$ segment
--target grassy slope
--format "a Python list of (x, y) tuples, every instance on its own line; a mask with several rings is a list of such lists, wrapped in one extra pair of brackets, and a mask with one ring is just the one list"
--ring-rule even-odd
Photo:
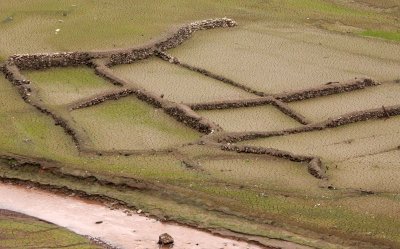
[(44, 101), (47, 105), (62, 104), (70, 103), (76, 100), (105, 92), (116, 88), (109, 82), (95, 75), (95, 74), (91, 69), (83, 67), (77, 68), (55, 68), (50, 70), (30, 71), (22, 72), (28, 79), (32, 81), (33, 89), (38, 91), (37, 92), (38, 97)]
[(105, 103), (91, 108), (74, 111), (71, 114), (78, 127), (82, 126), (92, 141), (92, 145), (97, 149), (108, 150), (116, 149), (131, 150), (160, 149), (195, 141), (199, 138), (199, 134), (186, 126), (178, 122), (160, 110), (156, 110), (151, 106), (132, 97), (113, 102)]
[[(213, 1), (209, 0), (197, 1), (191, 0), (156, 1), (122, 0), (115, 4), (108, 1), (83, 1), (79, 2), (67, 0), (57, 1), (47, 0), (27, 1), (12, 0), (0, 2), (0, 53), (2, 57), (15, 53), (34, 52), (54, 50), (85, 50), (102, 49), (118, 47), (127, 47), (145, 42), (157, 36), (173, 25), (178, 25), (189, 21), (219, 16), (228, 16), (243, 22), (254, 20), (305, 23), (318, 25), (322, 22), (333, 23), (337, 21), (347, 25), (379, 31), (398, 32), (399, 22), (395, 20), (396, 13), (386, 14), (363, 10), (358, 10), (353, 6), (342, 6), (326, 0), (277, 0), (265, 1), (251, 0), (244, 3), (238, 0), (230, 1)], [(59, 34), (55, 33), (55, 29), (60, 29)]]
[(67, 230), (48, 223), (43, 222), (29, 217), (7, 212), (0, 210), (0, 248), (45, 248), (49, 246), (60, 248), (64, 247), (73, 248), (89, 249), (102, 248), (99, 246), (94, 245), (86, 239)]

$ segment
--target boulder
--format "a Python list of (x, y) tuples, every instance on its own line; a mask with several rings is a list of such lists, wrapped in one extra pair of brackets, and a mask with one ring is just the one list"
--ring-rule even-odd
[(174, 240), (171, 235), (170, 235), (166, 233), (159, 235), (159, 239), (158, 244), (163, 245), (170, 245), (174, 243)]

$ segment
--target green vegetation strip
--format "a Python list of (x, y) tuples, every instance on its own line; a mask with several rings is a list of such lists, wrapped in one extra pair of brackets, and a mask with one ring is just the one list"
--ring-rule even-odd
[(50, 248), (62, 248), (99, 249), (103, 247), (95, 245), (87, 239), (81, 236), (75, 234), (63, 228), (26, 216), (4, 210), (0, 210), (0, 248)]
[(400, 41), (400, 33), (399, 31), (395, 32), (391, 31), (375, 30), (367, 30), (360, 33), (362, 36), (379, 38), (394, 41)]

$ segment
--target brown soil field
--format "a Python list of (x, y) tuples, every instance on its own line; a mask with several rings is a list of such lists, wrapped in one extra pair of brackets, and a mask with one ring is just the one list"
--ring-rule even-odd
[[(241, 24), (230, 18), (215, 18), (173, 26), (182, 17), (170, 18), (169, 26), (174, 27), (168, 32), (159, 32), (166, 24), (140, 26), (144, 20), (132, 17), (137, 23), (126, 29), (111, 30), (104, 22), (104, 33), (89, 34), (94, 44), (81, 42), (86, 51), (32, 54), (18, 54), (2, 58), (0, 84), (0, 181), (38, 188), (97, 201), (111, 208), (122, 208), (164, 221), (170, 221), (225, 237), (237, 239), (256, 247), (279, 248), (397, 248), (400, 244), (398, 211), (400, 207), (398, 179), (400, 135), (399, 69), (400, 63), (396, 13), (382, 8), (391, 4), (390, 0), (380, 5), (365, 1), (306, 0), (277, 2), (272, 0), (267, 3), (248, 3), (244, 6), (231, 9), (237, 2), (207, 4), (216, 8), (216, 14), (227, 8), (244, 20)], [(0, 25), (3, 34), (12, 34), (13, 26), (31, 27), (42, 20), (43, 29), (51, 28), (53, 37), (32, 35), (32, 48), (20, 41), (11, 44), (5, 37), (6, 45), (0, 45), (0, 54), (10, 55), (12, 51), (41, 51), (47, 46), (63, 51), (63, 46), (76, 49), (82, 36), (70, 44), (64, 43), (65, 35), (53, 29), (65, 20), (50, 24), (47, 15), (85, 17), (79, 4), (55, 11), (52, 5), (38, 17), (35, 10), (9, 13), (9, 5), (1, 14), (7, 12), (7, 17)], [(274, 11), (273, 23), (261, 13), (260, 5)], [(115, 17), (113, 5), (104, 9), (104, 16)], [(193, 16), (203, 16), (204, 5), (198, 5)], [(288, 9), (298, 15), (297, 19), (286, 21)], [(110, 45), (111, 34), (119, 35), (118, 44)], [(106, 51), (85, 49), (96, 44), (101, 48), (113, 48)], [(258, 13), (256, 19), (245, 19), (246, 13)], [(30, 16), (36, 16), (29, 25), (25, 23)], [(124, 18), (129, 10), (118, 11)], [(49, 41), (35, 43), (45, 37)], [(137, 48), (139, 41), (148, 41)], [(158, 32), (159, 38), (149, 37)], [(373, 205), (379, 201), (387, 205)], [(82, 3), (83, 9), (91, 3)], [(379, 23), (386, 27), (378, 30)], [(21, 30), (12, 36), (21, 35)]]
[(400, 45), (394, 44), (389, 44), (382, 42), (363, 40), (356, 37), (345, 37), (309, 28), (293, 28), (289, 27), (273, 28), (264, 24), (242, 25), (236, 29), (221, 32), (213, 31), (201, 34), (196, 34), (196, 38), (169, 52), (182, 61), (191, 64), (207, 69), (258, 90), (268, 93), (277, 93), (290, 90), (294, 90), (321, 85), (325, 83), (347, 80), (356, 77), (371, 77), (380, 81), (385, 81), (400, 78), (398, 68), (400, 63), (399, 58)]
[(257, 107), (242, 108), (230, 110), (222, 110), (200, 111), (199, 114), (215, 122), (221, 126), (224, 130), (228, 132), (245, 131), (269, 131), (278, 130), (296, 127), (300, 125), (298, 122), (291, 118), (286, 116), (273, 106), (263, 106)]
[(119, 76), (159, 95), (164, 95), (164, 98), (173, 101), (180, 103), (203, 102), (219, 100), (237, 99), (253, 97), (252, 95), (246, 92), (224, 84), (215, 80), (189, 71), (156, 59), (151, 59), (145, 61), (136, 63), (132, 65), (125, 65), (113, 67), (112, 69), (115, 74)]
[(250, 141), (241, 142), (246, 144), (280, 149), (306, 155), (316, 155), (321, 157), (325, 160), (332, 162), (336, 162), (353, 158), (367, 155), (383, 151), (397, 148), (399, 144), (399, 117), (395, 117), (387, 120), (370, 121), (352, 124), (346, 126), (320, 131), (307, 132), (279, 137), (274, 137)]
[(379, 86), (352, 92), (329, 96), (312, 100), (308, 100), (290, 103), (289, 106), (298, 112), (301, 113), (313, 121), (318, 122), (325, 120), (333, 116), (338, 116), (346, 112), (352, 112), (359, 111), (387, 106), (395, 105), (399, 103), (400, 95), (400, 83), (388, 82)]

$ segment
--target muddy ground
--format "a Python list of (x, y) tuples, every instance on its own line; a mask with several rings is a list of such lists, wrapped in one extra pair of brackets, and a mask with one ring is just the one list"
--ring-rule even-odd
[[(399, 244), (399, 195), (396, 177), (398, 171), (399, 131), (398, 72), (400, 47), (396, 42), (363, 37), (396, 38), (396, 14), (389, 1), (378, 6), (368, 1), (307, 1), (273, 1), (235, 8), (237, 2), (197, 4), (194, 12), (184, 16), (177, 15), (155, 29), (143, 26), (143, 37), (134, 30), (141, 22), (134, 23), (125, 31), (104, 26), (104, 33), (88, 33), (93, 42), (66, 38), (71, 23), (86, 20), (82, 11), (91, 4), (51, 7), (46, 11), (17, 4), (15, 16), (7, 5), (1, 10), (14, 20), (1, 23), (4, 76), (0, 78), (1, 153), (0, 176), (1, 180), (82, 195), (86, 198), (111, 200), (130, 210), (140, 210), (155, 217), (273, 247), (277, 239), (285, 249), (294, 244), (298, 247), (327, 248), (396, 248)], [(221, 19), (193, 22), (208, 5), (217, 13), (230, 13), (239, 20)], [(12, 44), (13, 39), (36, 22), (42, 23), (47, 35), (42, 37), (43, 31), (32, 34), (28, 48), (21, 38)], [(130, 9), (128, 5), (119, 15), (124, 24), (132, 23), (125, 18)], [(115, 5), (110, 7), (99, 19), (113, 17)], [(7, 56), (17, 53), (49, 51), (49, 53)], [(78, 47), (83, 51), (55, 54), (50, 51), (70, 51)], [(164, 27), (174, 27), (170, 32), (158, 32)], [(265, 8), (272, 10), (269, 17), (264, 17)], [(60, 31), (53, 31), (56, 26), (66, 24)], [(8, 35), (19, 26), (18, 32)], [(293, 18), (286, 13), (297, 13)], [(107, 51), (93, 52), (94, 48)], [(378, 207), (373, 203), (386, 203)], [(143, 42), (140, 48), (132, 47)]]

